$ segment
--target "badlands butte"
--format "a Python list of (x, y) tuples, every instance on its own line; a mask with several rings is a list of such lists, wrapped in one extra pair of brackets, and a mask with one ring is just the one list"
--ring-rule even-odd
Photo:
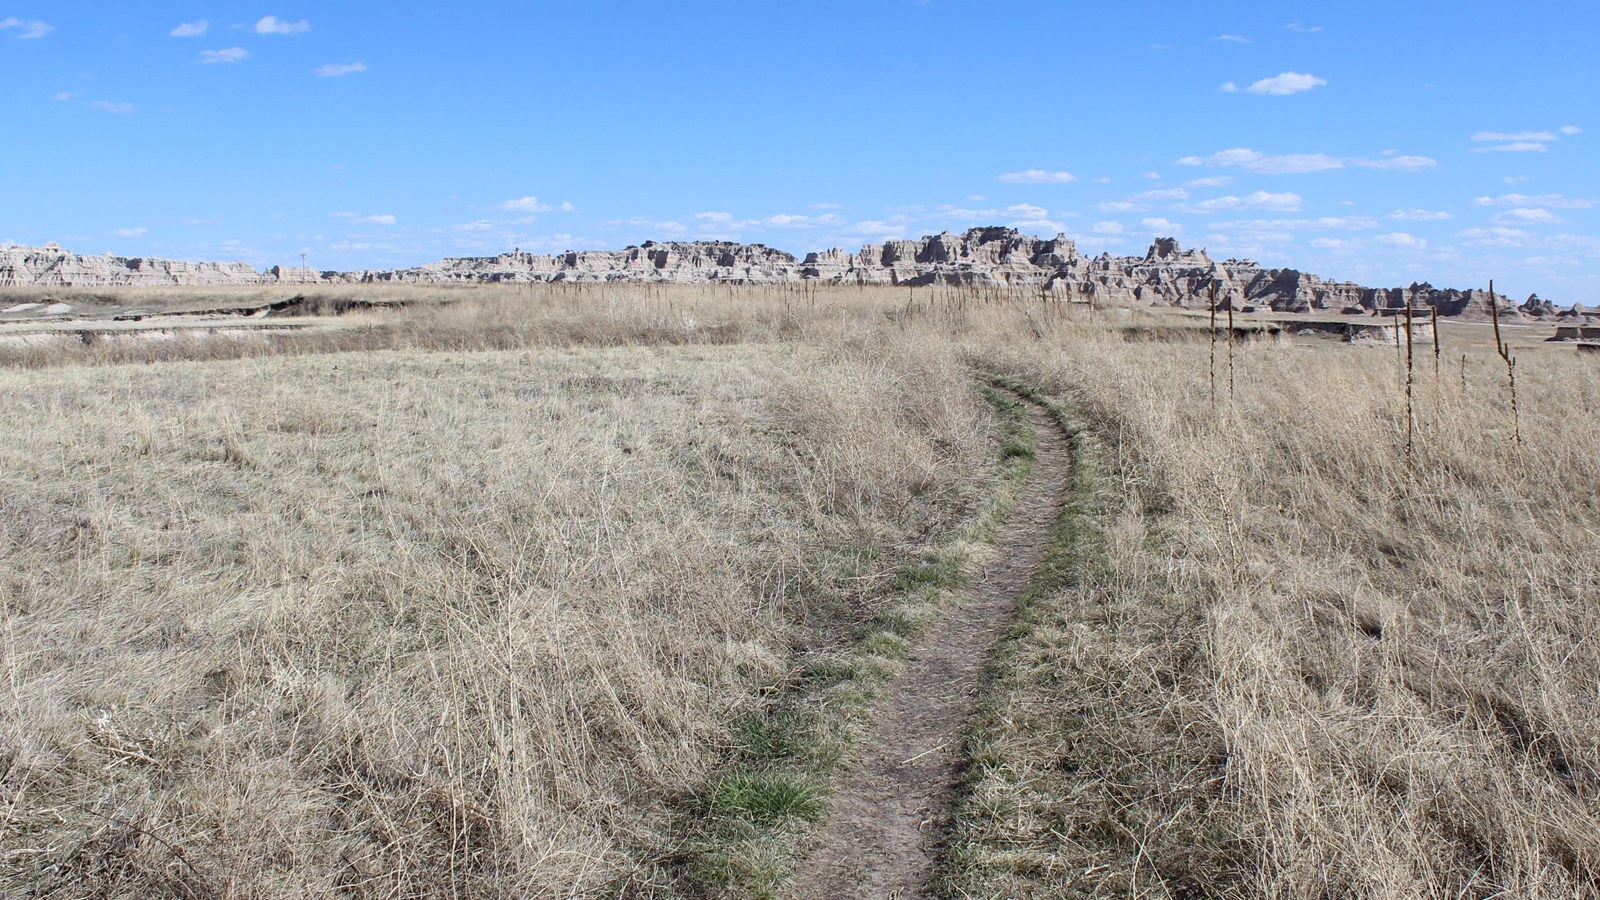
[[(312, 271), (278, 265), (261, 272), (247, 263), (183, 262), (163, 259), (81, 255), (56, 246), (0, 248), (0, 286), (54, 286), (69, 287), (376, 283), (449, 284), (560, 282), (575, 283), (766, 284), (812, 282), (831, 284), (917, 286), (940, 285), (1038, 287), (1077, 301), (1114, 306), (1204, 306), (1215, 288), (1220, 307), (1244, 311), (1366, 313), (1394, 309), (1435, 307), (1442, 316), (1488, 315), (1489, 291), (1438, 288), (1426, 283), (1379, 289), (1286, 268), (1268, 268), (1248, 259), (1213, 260), (1204, 250), (1182, 249), (1175, 238), (1157, 239), (1143, 256), (1083, 256), (1070, 238), (1040, 239), (1000, 226), (864, 245), (857, 253), (835, 248), (798, 257), (764, 245), (706, 241), (650, 242), (613, 251), (593, 250), (544, 255), (515, 251), (491, 257), (452, 258), (414, 268), (359, 271)], [(1563, 309), (1533, 294), (1517, 306), (1498, 296), (1502, 311), (1535, 318), (1582, 316), (1581, 304)]]

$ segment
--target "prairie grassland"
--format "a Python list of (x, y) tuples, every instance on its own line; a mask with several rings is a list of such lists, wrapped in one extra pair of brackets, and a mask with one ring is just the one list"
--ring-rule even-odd
[(1503, 365), (1480, 349), (1469, 358), (1466, 394), (1450, 368), (1438, 386), (1419, 364), (1417, 456), (1406, 463), (1403, 373), (1392, 350), (1254, 344), (1238, 349), (1232, 401), (1220, 370), (1218, 403), (1210, 402), (1206, 343), (1132, 344), (1078, 330), (1069, 341), (991, 352), (989, 364), (1043, 391), (1082, 425), (1086, 444), (1068, 536), (1004, 652), (972, 746), (975, 763), (947, 873), (947, 889), (958, 896), (1567, 897), (1600, 896), (1600, 454), (1600, 371), (1572, 353), (1545, 353), (1519, 365), (1522, 444), (1513, 443)]
[(0, 893), (40, 896), (571, 896), (669, 894), (679, 805), (704, 789), (736, 720), (782, 684), (799, 649), (846, 640), (888, 572), (966, 514), (995, 478), (990, 415), (949, 348), (869, 333), (827, 347), (803, 345), (470, 353), (391, 351), (162, 364), (0, 370), (0, 582), (4, 668), (0, 710)]
[[(1393, 349), (1305, 342), (1237, 345), (1232, 398), (1219, 344), (1218, 402), (1210, 402), (1205, 341), (1130, 342), (1118, 314), (1055, 310), (1022, 292), (548, 286), (405, 294), (416, 306), (344, 315), (337, 328), (276, 335), (0, 349), (0, 591), (5, 689), (0, 705), (0, 886), (43, 896), (673, 896), (700, 800), (750, 783), (723, 777), (738, 747), (775, 737), (754, 726), (814, 661), (858, 641), (898, 577), (999, 491), (1000, 434), (969, 373), (999, 372), (1055, 404), (1076, 428), (1077, 490), (1054, 552), (994, 667), (942, 883), (950, 896), (1561, 897), (1600, 896), (1600, 371), (1577, 354), (1529, 350), (1517, 369), (1523, 443), (1512, 443), (1503, 368), (1482, 344), (1448, 341), (1442, 384), (1419, 355), (1415, 460), (1405, 462), (1402, 379)], [(733, 865), (777, 850), (716, 852)], [(867, 635), (904, 650), (899, 632)]]

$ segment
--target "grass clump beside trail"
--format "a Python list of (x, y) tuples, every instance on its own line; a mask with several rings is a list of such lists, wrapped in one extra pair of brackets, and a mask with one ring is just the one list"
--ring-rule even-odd
[(718, 768), (733, 732), (791, 679), (799, 649), (845, 641), (887, 583), (992, 491), (992, 417), (949, 352), (870, 332), (823, 345), (309, 355), (144, 365), (0, 370), (0, 548), (0, 894), (45, 897), (173, 896), (575, 896), (673, 894), (678, 874), (666, 864), (687, 796), (708, 796), (708, 809), (762, 825), (816, 817), (821, 796), (810, 783), (752, 769), (726, 778)]
[(1025, 452), (1002, 452), (1004, 483), (986, 507), (923, 559), (895, 569), (877, 599), (879, 611), (862, 625), (854, 645), (818, 649), (800, 659), (800, 675), (774, 697), (765, 712), (740, 721), (723, 778), (711, 786), (692, 837), (686, 865), (697, 893), (726, 897), (779, 897), (824, 808), (828, 783), (850, 764), (856, 745), (869, 729), (873, 704), (880, 690), (898, 673), (913, 643), (936, 617), (941, 603), (960, 587), (1011, 507), (1032, 463), (1034, 434), (1017, 402), (1005, 393), (985, 387), (982, 394), (1002, 415), (1001, 447)]
[(1231, 880), (1227, 871), (1237, 850), (1216, 801), (1220, 794), (1210, 733), (1186, 734), (1174, 725), (1198, 711), (1179, 691), (1202, 692), (1176, 656), (1190, 651), (1175, 635), (1193, 630), (1195, 609), (1151, 601), (1154, 585), (1136, 593), (1117, 577), (1117, 557), (1129, 552), (1125, 501), (1113, 482), (1113, 461), (1097, 433), (1074, 420), (1060, 397), (1045, 395), (1021, 380), (1006, 379), (1014, 389), (1045, 405), (1069, 436), (1072, 461), (1070, 493), (1039, 574), (1021, 602), (1017, 621), (998, 650), (967, 741), (969, 764), (938, 880), (942, 894), (961, 897), (1204, 896)]
[(1041, 586), (996, 664), (996, 678), (974, 738), (974, 768), (945, 877), (954, 896), (1600, 897), (1600, 609), (1593, 601), (1600, 570), (1600, 425), (1571, 411), (1600, 406), (1600, 373), (1568, 354), (1546, 354), (1520, 372), (1521, 444), (1514, 441), (1503, 369), (1476, 350), (1460, 379), (1423, 380), (1416, 392), (1414, 465), (1406, 466), (1404, 369), (1392, 352), (1247, 344), (1238, 352), (1235, 394), (1208, 401), (1204, 349), (1084, 337), (998, 352), (994, 364), (1055, 398), (1098, 444), (1100, 502), (1074, 507), (1077, 541), (1060, 549), (1075, 574)]

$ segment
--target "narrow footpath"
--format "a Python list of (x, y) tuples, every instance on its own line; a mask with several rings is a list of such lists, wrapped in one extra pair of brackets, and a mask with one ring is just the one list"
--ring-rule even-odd
[(1067, 436), (1044, 410), (1029, 401), (1024, 408), (1037, 436), (1034, 464), (1002, 532), (994, 559), (975, 575), (913, 653), (905, 672), (886, 689), (875, 710), (876, 733), (863, 744), (860, 765), (837, 789), (818, 845), (796, 873), (796, 895), (809, 900), (911, 898), (929, 897), (929, 884), (947, 829), (949, 811), (960, 772), (963, 728), (972, 717), (984, 668), (1012, 620), (1017, 602), (1040, 569), (1070, 488), (1070, 450)]

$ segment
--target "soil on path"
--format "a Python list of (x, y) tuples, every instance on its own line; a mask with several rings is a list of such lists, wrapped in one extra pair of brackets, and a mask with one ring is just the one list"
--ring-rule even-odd
[(1034, 466), (1005, 525), (993, 560), (978, 572), (914, 652), (906, 671), (886, 689), (875, 710), (876, 733), (863, 745), (860, 766), (838, 787), (816, 849), (801, 866), (796, 879), (797, 895), (812, 900), (839, 898), (912, 898), (929, 896), (929, 881), (946, 832), (947, 817), (962, 759), (961, 732), (973, 713), (984, 667), (1013, 617), (1016, 603), (1040, 569), (1070, 486), (1068, 438), (1043, 410), (1029, 402), (1026, 413), (1037, 435)]

